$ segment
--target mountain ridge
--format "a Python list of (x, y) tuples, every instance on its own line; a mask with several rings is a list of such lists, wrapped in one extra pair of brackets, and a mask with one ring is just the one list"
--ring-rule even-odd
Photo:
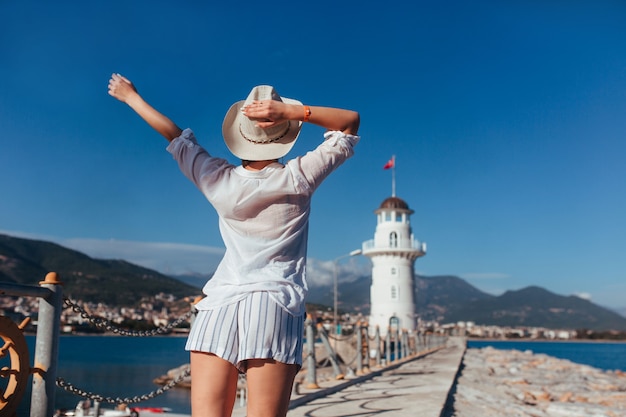
[[(0, 281), (36, 285), (50, 271), (58, 272), (64, 284), (64, 293), (72, 298), (105, 303), (114, 306), (132, 306), (143, 298), (160, 293), (168, 293), (178, 297), (201, 295), (200, 289), (211, 276), (199, 274), (168, 276), (123, 260), (105, 260), (92, 258), (85, 254), (51, 242), (19, 238), (0, 234)], [(537, 286), (531, 286), (517, 290), (510, 290), (498, 296), (486, 293), (474, 287), (459, 277), (448, 275), (430, 277), (415, 275), (415, 291), (416, 313), (421, 320), (445, 323), (462, 321), (485, 325), (518, 326), (602, 330), (626, 330), (626, 318), (617, 313), (576, 296), (562, 296)], [(369, 312), (371, 275), (362, 275), (347, 282), (339, 278), (338, 289), (339, 311), (362, 313), (365, 317)], [(313, 273), (309, 278), (310, 283), (308, 303), (329, 306), (333, 305), (333, 285), (317, 283)]]
[[(518, 290), (510, 290), (498, 296), (486, 293), (472, 286), (461, 278), (448, 275), (427, 277), (417, 275), (415, 279), (414, 297), (416, 305), (416, 313), (422, 321), (436, 321), (440, 323), (473, 322), (479, 325), (493, 325), (515, 327), (538, 327), (567, 329), (611, 330), (626, 331), (626, 318), (611, 310), (574, 295), (564, 296), (553, 293), (541, 287), (532, 285)], [(365, 315), (369, 313), (369, 303), (355, 303), (355, 300), (365, 298), (356, 294), (371, 285), (371, 276), (361, 276), (355, 281), (338, 285), (340, 311), (358, 311)], [(309, 300), (326, 305), (332, 298), (332, 288), (316, 288), (309, 296)], [(369, 302), (369, 292), (366, 298)]]
[(168, 293), (178, 297), (198, 295), (200, 291), (195, 287), (150, 269), (139, 266), (123, 260), (105, 260), (92, 258), (85, 254), (51, 242), (13, 237), (0, 234), (0, 281), (30, 285), (35, 285), (44, 278), (47, 273), (53, 271), (58, 273), (63, 284), (63, 293), (71, 298), (100, 302), (114, 306), (132, 306), (143, 298), (153, 296), (161, 292)]

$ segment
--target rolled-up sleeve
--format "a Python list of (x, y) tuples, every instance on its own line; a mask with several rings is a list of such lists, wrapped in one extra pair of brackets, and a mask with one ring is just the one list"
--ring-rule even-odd
[(301, 157), (295, 159), (289, 162), (297, 165), (298, 174), (296, 179), (298, 184), (306, 183), (311, 192), (315, 190), (328, 175), (354, 154), (354, 147), (360, 140), (360, 136), (351, 135), (338, 131), (329, 131), (324, 134), (325, 140), (314, 150)]
[(210, 196), (212, 183), (219, 177), (226, 167), (230, 167), (230, 164), (224, 159), (212, 157), (203, 147), (199, 145), (191, 129), (185, 129), (180, 136), (172, 140), (168, 146), (167, 150), (177, 162), (181, 171), (190, 180), (209, 198)]

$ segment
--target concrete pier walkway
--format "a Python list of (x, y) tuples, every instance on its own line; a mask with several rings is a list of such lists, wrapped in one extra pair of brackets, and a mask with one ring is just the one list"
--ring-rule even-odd
[[(300, 388), (298, 394), (293, 394), (288, 417), (309, 417), (374, 416), (405, 417), (418, 415), (422, 417), (438, 417), (442, 416), (446, 401), (460, 367), (465, 350), (465, 339), (452, 337), (448, 341), (445, 347), (417, 358), (413, 358), (378, 370), (372, 370), (369, 374), (346, 380), (321, 382), (320, 389), (310, 390)], [(245, 417), (245, 408), (234, 410), (233, 417)]]

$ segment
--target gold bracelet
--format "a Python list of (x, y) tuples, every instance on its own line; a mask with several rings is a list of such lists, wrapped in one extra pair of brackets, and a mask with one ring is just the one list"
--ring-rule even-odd
[(310, 118), (311, 114), (311, 111), (309, 106), (305, 105), (304, 108), (304, 117), (303, 121), (306, 122), (308, 122)]

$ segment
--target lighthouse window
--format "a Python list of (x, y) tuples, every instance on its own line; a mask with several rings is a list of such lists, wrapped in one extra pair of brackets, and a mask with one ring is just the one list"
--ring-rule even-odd
[(394, 300), (398, 299), (398, 290), (396, 285), (392, 285), (391, 288), (391, 299)]
[(391, 269), (391, 273), (392, 275), (396, 275), (397, 273), (397, 269), (396, 267), (392, 267)]
[(397, 233), (395, 232), (391, 232), (389, 238), (389, 245), (394, 248), (398, 246), (398, 240)]

